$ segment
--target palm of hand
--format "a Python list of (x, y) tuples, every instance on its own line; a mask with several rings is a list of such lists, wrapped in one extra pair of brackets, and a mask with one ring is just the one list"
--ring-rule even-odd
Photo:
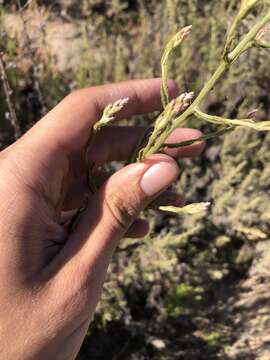
[[(148, 168), (158, 161), (166, 162), (171, 171), (166, 180), (168, 184), (174, 180), (178, 172), (176, 165), (172, 159), (167, 156), (158, 155), (144, 164), (129, 166), (108, 179), (97, 193), (90, 197), (89, 206), (75, 231), (70, 235), (63, 224), (62, 213), (82, 206), (87, 190), (83, 157), (89, 133), (89, 125), (99, 118), (100, 112), (105, 105), (124, 96), (129, 96), (131, 100), (129, 107), (122, 113), (120, 117), (157, 110), (160, 106), (159, 91), (160, 80), (148, 80), (97, 88), (78, 92), (67, 98), (33, 128), (19, 141), (1, 153), (0, 157), (1, 229), (2, 238), (0, 249), (1, 318), (5, 334), (4, 338), (13, 338), (16, 333), (16, 347), (5, 346), (6, 360), (16, 358), (25, 359), (73, 359), (78, 352), (99, 298), (109, 262), (119, 239), (125, 235), (137, 237), (144, 235), (147, 230), (145, 222), (136, 219), (140, 210), (157, 196), (145, 195), (139, 187), (139, 180)], [(143, 130), (142, 128), (110, 127), (101, 132), (91, 154), (92, 160), (98, 166), (114, 160), (125, 160), (135, 145)], [(190, 148), (178, 150), (170, 154), (175, 156), (196, 154), (201, 151), (201, 144)], [(200, 135), (189, 130), (182, 130), (173, 136), (172, 141), (177, 141)], [(104, 178), (104, 174), (97, 174), (98, 177)], [(27, 331), (22, 331), (25, 325)]]

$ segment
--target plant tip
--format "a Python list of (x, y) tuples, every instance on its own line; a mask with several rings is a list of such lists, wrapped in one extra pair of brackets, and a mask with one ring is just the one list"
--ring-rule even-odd
[(185, 32), (190, 32), (192, 28), (193, 25), (189, 25), (183, 28), (184, 33)]
[(176, 97), (175, 101), (170, 103), (170, 106), (174, 108), (177, 112), (180, 112), (184, 110), (190, 105), (190, 101), (192, 100), (194, 96), (194, 92), (187, 93), (188, 92), (181, 94), (177, 99)]
[(184, 27), (180, 32), (182, 38), (186, 38), (190, 33), (192, 29), (192, 25), (191, 25)]
[(190, 25), (183, 28), (173, 37), (172, 42), (172, 48), (175, 48), (179, 46), (183, 41), (190, 33), (192, 28), (192, 25)]
[(258, 32), (256, 37), (256, 41), (260, 41), (263, 40), (263, 39), (268, 32), (268, 28), (266, 27), (263, 28)]
[(211, 206), (211, 202), (207, 201), (209, 202), (205, 202), (204, 205), (206, 209)]
[(188, 92), (190, 93), (186, 93), (186, 100), (192, 100), (194, 97), (194, 92)]
[(119, 108), (123, 108), (129, 101), (129, 100), (128, 96), (127, 98), (120, 99), (116, 101), (113, 105), (114, 106)]
[(259, 110), (258, 109), (254, 109), (250, 111), (247, 113), (248, 118), (250, 119), (254, 119), (256, 116)]

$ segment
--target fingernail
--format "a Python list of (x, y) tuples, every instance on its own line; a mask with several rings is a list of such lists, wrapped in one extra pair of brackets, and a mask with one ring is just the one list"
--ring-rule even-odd
[(141, 180), (140, 186), (144, 193), (148, 196), (153, 196), (159, 193), (164, 190), (172, 184), (178, 176), (179, 172), (177, 165), (171, 162), (161, 162), (156, 164), (155, 164), (149, 168), (143, 176)]

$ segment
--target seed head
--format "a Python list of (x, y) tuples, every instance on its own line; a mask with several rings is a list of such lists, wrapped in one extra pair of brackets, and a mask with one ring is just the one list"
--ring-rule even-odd
[(192, 24), (181, 29), (176, 35), (173, 42), (173, 48), (174, 48), (178, 47), (185, 38), (190, 34), (192, 28)]
[(199, 214), (199, 213), (207, 211), (211, 204), (210, 202), (202, 202), (200, 203), (196, 203), (188, 205), (185, 208), (185, 212), (189, 214)]
[(250, 119), (254, 119), (256, 116), (258, 112), (258, 109), (254, 109), (250, 111), (247, 113), (248, 118)]
[(110, 123), (110, 122), (114, 121), (115, 117), (116, 114), (123, 109), (124, 106), (128, 103), (129, 99), (130, 98), (125, 98), (123, 99), (117, 100), (117, 101), (111, 104), (110, 104), (104, 109), (103, 114), (101, 120), (97, 122), (94, 126), (95, 129), (98, 130), (103, 127)]
[(110, 104), (106, 107), (104, 112), (105, 112), (110, 116), (111, 116), (115, 114), (121, 110), (127, 104), (129, 100), (129, 98), (126, 98), (118, 100), (112, 104)]
[(187, 93), (187, 92), (182, 94), (177, 98), (175, 100), (174, 107), (174, 111), (178, 112), (177, 113), (181, 112), (187, 108), (190, 104), (190, 102), (193, 98), (194, 96), (194, 92)]
[(192, 25), (191, 25), (184, 27), (181, 31), (181, 36), (182, 38), (186, 38), (190, 33), (192, 28)]
[(203, 202), (199, 203), (195, 203), (187, 205), (183, 207), (165, 206), (158, 207), (160, 208), (158, 209), (162, 211), (170, 212), (178, 214), (188, 214), (190, 215), (203, 213), (203, 212), (207, 211), (211, 204), (210, 202)]
[(174, 99), (169, 102), (171, 103), (169, 103), (167, 108), (169, 112), (170, 112), (174, 111), (176, 103), (176, 99)]

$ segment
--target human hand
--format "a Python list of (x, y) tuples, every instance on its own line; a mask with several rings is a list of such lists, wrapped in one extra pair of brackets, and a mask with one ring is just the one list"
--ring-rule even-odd
[[(161, 106), (159, 92), (160, 80), (154, 79), (109, 85), (77, 91), (66, 98), (18, 141), (0, 153), (0, 320), (0, 350), (4, 360), (27, 359), (74, 359), (79, 350), (98, 302), (110, 260), (119, 241), (123, 236), (138, 237), (144, 236), (148, 230), (147, 223), (137, 218), (140, 212), (166, 189), (178, 177), (179, 169), (172, 157), (193, 156), (201, 152), (203, 145), (199, 144), (180, 149), (167, 151), (169, 155), (155, 155), (141, 163), (127, 166), (108, 178), (95, 194), (90, 196), (87, 208), (74, 231), (70, 235), (62, 221), (63, 212), (82, 206), (87, 191), (84, 163), (84, 153), (91, 127), (101, 114), (106, 105), (124, 97), (130, 97), (129, 105), (119, 114), (119, 118), (159, 110)], [(98, 170), (99, 166), (114, 160), (126, 160), (142, 133), (142, 127), (113, 127), (106, 128), (99, 133), (90, 155)], [(171, 135), (170, 141), (177, 142), (201, 136), (197, 130), (181, 129)], [(177, 96), (176, 85), (170, 82), (171, 96)]]

